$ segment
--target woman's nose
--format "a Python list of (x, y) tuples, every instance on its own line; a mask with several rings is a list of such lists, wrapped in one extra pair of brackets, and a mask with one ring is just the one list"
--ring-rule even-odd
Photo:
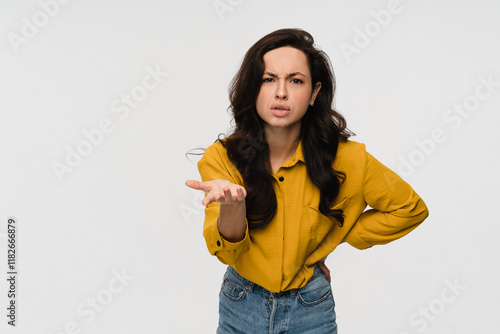
[(285, 85), (285, 83), (281, 82), (280, 84), (279, 82), (276, 93), (276, 98), (281, 99), (287, 99), (287, 93)]

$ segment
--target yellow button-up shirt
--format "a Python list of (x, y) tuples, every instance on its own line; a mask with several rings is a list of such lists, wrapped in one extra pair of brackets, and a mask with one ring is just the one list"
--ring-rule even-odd
[[(338, 148), (337, 155), (333, 165), (334, 170), (345, 172), (346, 177), (332, 206), (335, 209), (342, 209), (345, 217), (342, 228), (335, 219), (322, 215), (319, 210), (320, 191), (312, 182), (307, 174), (301, 142), (292, 157), (284, 163), (274, 175), (275, 181), (274, 185), (277, 201), (277, 212), (270, 224), (262, 229), (249, 230), (247, 225), (244, 239), (238, 242), (229, 242), (219, 234), (218, 223), (220, 203), (214, 202), (206, 206), (203, 232), (209, 252), (217, 257), (222, 263), (232, 265), (240, 275), (272, 292), (277, 292), (303, 287), (313, 274), (313, 265), (329, 254), (343, 241), (359, 249), (364, 249), (377, 244), (384, 244), (404, 236), (418, 226), (428, 215), (428, 209), (423, 201), (410, 186), (395, 173), (367, 153), (364, 144), (352, 141), (340, 142)], [(230, 162), (225, 148), (219, 141), (207, 148), (198, 166), (203, 181), (222, 179), (244, 186), (243, 178), (235, 166)], [(365, 211), (368, 204), (371, 208)]]

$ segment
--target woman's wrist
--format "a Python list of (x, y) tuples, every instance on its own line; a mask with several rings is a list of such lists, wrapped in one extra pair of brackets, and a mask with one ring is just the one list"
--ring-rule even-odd
[(228, 241), (232, 242), (236, 242), (240, 241), (244, 238), (246, 229), (246, 210), (245, 201), (241, 201), (233, 204), (221, 204), (220, 208), (218, 224), (219, 233)]

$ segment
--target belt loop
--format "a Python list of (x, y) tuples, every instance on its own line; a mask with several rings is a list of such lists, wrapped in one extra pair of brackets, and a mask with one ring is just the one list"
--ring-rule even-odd
[(254, 283), (252, 282), (246, 282), (245, 289), (250, 293), (252, 293), (254, 285)]

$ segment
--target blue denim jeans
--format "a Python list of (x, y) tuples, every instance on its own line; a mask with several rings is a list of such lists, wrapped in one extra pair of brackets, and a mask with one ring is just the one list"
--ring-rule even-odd
[(282, 333), (291, 334), (337, 334), (336, 315), (334, 309), (335, 305), (330, 284), (322, 271), (316, 265), (313, 275), (306, 285), (299, 289), (293, 289), (277, 293), (273, 293), (239, 275), (234, 268), (228, 266), (224, 276), (219, 297), (219, 322), (217, 334), (254, 333), (263, 334), (267, 333), (272, 334)]

